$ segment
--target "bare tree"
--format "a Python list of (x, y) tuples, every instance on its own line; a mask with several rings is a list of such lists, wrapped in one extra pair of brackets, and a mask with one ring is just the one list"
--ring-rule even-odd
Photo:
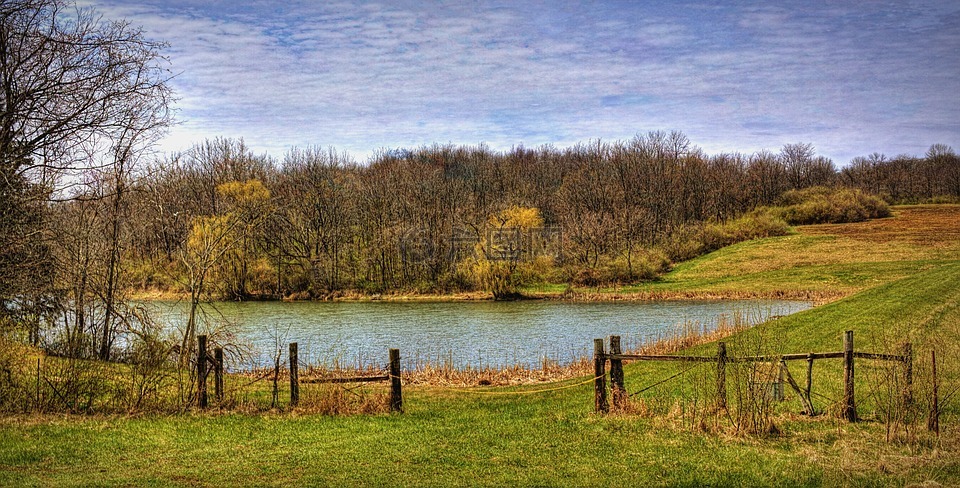
[(133, 111), (147, 100), (153, 103), (159, 92), (169, 94), (166, 88), (167, 74), (161, 65), (163, 44), (145, 39), (143, 32), (124, 21), (105, 21), (91, 9), (80, 9), (64, 0), (5, 0), (0, 7), (0, 106), (0, 158), (5, 177), (45, 169), (66, 169), (86, 158), (84, 146), (96, 135), (124, 129)]
[[(168, 106), (170, 94), (160, 52), (164, 44), (146, 40), (141, 30), (124, 21), (105, 21), (91, 9), (80, 8), (66, 0), (14, 0), (0, 2), (0, 217), (5, 230), (0, 235), (0, 266), (12, 285), (0, 290), (0, 301), (20, 300), (39, 285), (36, 278), (41, 267), (50, 267), (49, 257), (42, 253), (26, 253), (26, 249), (44, 249), (48, 244), (43, 227), (43, 203), (56, 189), (55, 184), (66, 172), (103, 165), (129, 164), (149, 134), (169, 122)], [(89, 158), (98, 149), (106, 148), (110, 158)], [(116, 201), (122, 200), (124, 191), (119, 186), (114, 190)], [(117, 173), (121, 180), (126, 178), (126, 169)]]

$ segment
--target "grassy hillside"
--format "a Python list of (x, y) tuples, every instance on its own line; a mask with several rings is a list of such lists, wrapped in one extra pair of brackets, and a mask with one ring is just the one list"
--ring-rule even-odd
[(618, 291), (626, 296), (631, 293), (676, 294), (698, 294), (722, 296), (754, 295), (832, 297), (842, 296), (908, 276), (942, 262), (960, 259), (960, 205), (894, 207), (894, 217), (858, 223), (801, 226), (794, 235), (744, 242), (678, 265), (660, 281), (622, 288)]
[[(710, 367), (695, 369), (635, 396), (632, 412), (602, 416), (592, 413), (593, 388), (584, 378), (530, 387), (457, 390), (434, 387), (406, 387), (404, 415), (329, 417), (290, 412), (256, 415), (189, 414), (171, 417), (22, 417), (0, 419), (0, 484), (24, 486), (73, 485), (237, 485), (564, 486), (745, 486), (900, 485), (929, 482), (960, 485), (960, 443), (957, 400), (949, 399), (942, 418), (943, 432), (939, 440), (925, 431), (922, 417), (896, 428), (889, 438), (883, 421), (884, 368), (858, 360), (858, 401), (864, 421), (850, 425), (828, 414), (811, 419), (802, 415), (795, 394), (774, 407), (775, 434), (738, 434), (725, 414), (712, 413), (706, 406), (713, 379)], [(861, 224), (805, 227), (794, 236), (740, 244), (680, 266), (663, 281), (631, 290), (731, 294), (787, 292), (847, 296), (812, 310), (775, 320), (728, 340), (732, 354), (754, 351), (793, 352), (839, 350), (843, 330), (855, 330), (858, 349), (894, 352), (905, 339), (915, 343), (916, 395), (922, 404), (928, 391), (930, 350), (940, 355), (943, 394), (957, 390), (960, 372), (960, 207), (911, 207), (897, 209), (895, 218)], [(679, 373), (685, 366), (672, 363), (634, 363), (627, 366), (627, 390), (633, 393)], [(838, 360), (816, 363), (814, 383), (817, 410), (828, 410), (839, 395)], [(709, 343), (690, 353), (712, 353), (717, 347)], [(733, 391), (738, 372), (731, 371), (730, 387)]]

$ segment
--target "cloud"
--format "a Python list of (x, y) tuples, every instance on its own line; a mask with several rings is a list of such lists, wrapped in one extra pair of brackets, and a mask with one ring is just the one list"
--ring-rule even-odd
[(229, 2), (90, 0), (108, 18), (123, 17), (143, 26), (151, 36), (169, 41), (182, 122), (165, 144), (171, 148), (215, 136), (243, 136), (250, 146), (278, 156), (293, 145), (332, 145), (364, 158), (378, 148), (449, 142), (474, 144), (485, 142), (495, 149), (550, 143), (562, 145), (593, 138), (626, 139), (646, 130), (678, 129), (709, 151), (775, 149), (787, 142), (809, 141), (842, 164), (854, 156), (874, 152), (921, 152), (934, 141), (958, 146), (959, 81), (960, 17), (957, 6), (925, 5), (845, 4), (841, 5), (785, 4), (774, 8), (687, 2), (648, 4), (642, 2), (545, 5), (536, 3), (354, 2), (257, 2), (242, 6)]

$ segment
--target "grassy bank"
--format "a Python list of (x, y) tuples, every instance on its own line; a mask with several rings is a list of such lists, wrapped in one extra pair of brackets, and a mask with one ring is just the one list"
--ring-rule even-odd
[(909, 276), (944, 262), (960, 259), (960, 205), (908, 206), (894, 207), (894, 217), (858, 223), (798, 226), (793, 235), (743, 242), (677, 265), (672, 271), (659, 280), (632, 286), (594, 290), (584, 289), (576, 291), (588, 298), (605, 296), (624, 299), (653, 297), (674, 298), (700, 297), (721, 298), (756, 297), (788, 297), (830, 300)]
[[(893, 427), (893, 435), (884, 421), (884, 368), (861, 360), (857, 364), (857, 400), (863, 421), (849, 425), (830, 414), (839, 395), (839, 361), (818, 361), (814, 371), (815, 407), (828, 413), (812, 418), (798, 414), (801, 405), (794, 394), (770, 408), (776, 432), (751, 435), (735, 428), (728, 413), (705, 409), (713, 379), (709, 368), (694, 369), (634, 396), (632, 412), (602, 416), (592, 413), (593, 388), (586, 377), (542, 385), (502, 388), (453, 388), (413, 385), (406, 387), (404, 415), (316, 416), (295, 410), (255, 415), (196, 413), (174, 416), (57, 417), (46, 416), (8, 417), (0, 420), (0, 484), (23, 486), (155, 485), (208, 486), (238, 485), (489, 486), (702, 486), (885, 486), (918, 483), (960, 484), (960, 437), (957, 432), (959, 410), (956, 398), (945, 396), (960, 383), (960, 221), (960, 207), (914, 207), (897, 209), (895, 218), (861, 224), (803, 227), (796, 235), (736, 245), (679, 267), (663, 281), (614, 293), (742, 294), (790, 290), (834, 296), (834, 301), (815, 309), (778, 319), (727, 339), (731, 353), (838, 351), (843, 330), (855, 330), (858, 351), (894, 352), (905, 339), (914, 343), (917, 403), (925, 407), (929, 394), (929, 352), (938, 353), (943, 398), (942, 435), (938, 438), (926, 432), (922, 409)], [(672, 363), (630, 363), (626, 372), (628, 392), (636, 392), (682, 372), (682, 366)], [(713, 353), (717, 346), (707, 343), (688, 353)], [(739, 377), (731, 370), (731, 391)]]

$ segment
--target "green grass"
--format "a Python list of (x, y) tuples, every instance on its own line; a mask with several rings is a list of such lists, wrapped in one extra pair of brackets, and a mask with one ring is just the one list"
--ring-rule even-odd
[[(816, 466), (804, 467), (791, 443), (777, 442), (758, 450), (749, 442), (727, 440), (683, 432), (662, 433), (646, 421), (614, 418), (600, 420), (587, 415), (536, 407), (536, 402), (483, 401), (469, 409), (451, 409), (414, 402), (408, 415), (365, 418), (278, 418), (259, 416), (224, 416), (213, 418), (87, 420), (19, 429), (18, 445), (34, 444), (21, 450), (8, 449), (6, 440), (0, 463), (31, 468), (5, 471), (1, 482), (23, 486), (64, 485), (240, 485), (251, 484), (448, 486), (497, 485), (557, 486), (608, 484), (617, 481), (634, 486), (654, 484), (688, 485), (719, 484), (776, 485), (819, 485), (822, 478)], [(778, 453), (772, 459), (766, 451)]]
[[(708, 366), (687, 374), (688, 381), (672, 381), (635, 397), (656, 414), (594, 415), (592, 386), (577, 379), (551, 385), (463, 392), (434, 387), (406, 387), (405, 414), (339, 417), (283, 413), (64, 417), (36, 416), (0, 418), (0, 486), (205, 486), (266, 485), (371, 486), (884, 486), (929, 482), (960, 485), (960, 443), (957, 399), (949, 401), (943, 417), (944, 434), (937, 441), (918, 424), (909, 436), (886, 441), (886, 428), (877, 414), (878, 368), (858, 360), (858, 404), (864, 421), (850, 425), (826, 414), (812, 419), (799, 415), (799, 404), (794, 397), (779, 405), (774, 418), (781, 434), (768, 437), (736, 434), (722, 416), (709, 425), (690, 411), (710, 386), (712, 372)], [(801, 235), (741, 244), (683, 265), (657, 286), (676, 290), (703, 289), (749, 290), (755, 287), (861, 291), (808, 311), (781, 318), (728, 339), (732, 355), (762, 350), (793, 352), (840, 350), (842, 331), (855, 330), (857, 349), (893, 353), (905, 339), (915, 343), (917, 396), (923, 396), (929, 377), (927, 363), (931, 349), (941, 356), (941, 380), (944, 393), (960, 385), (960, 260), (944, 250), (914, 253), (902, 260), (910, 243), (889, 243), (886, 261), (843, 236)], [(632, 392), (674, 374), (681, 365), (643, 362), (627, 365), (627, 389)], [(827, 398), (839, 397), (839, 360), (817, 361), (813, 389)], [(713, 354), (717, 345), (707, 343), (689, 353)], [(797, 249), (795, 256), (762, 259), (787, 249)], [(484, 391), (527, 391), (517, 395), (488, 395)], [(544, 393), (530, 392), (567, 385), (578, 386)], [(828, 400), (817, 397), (817, 408), (827, 408)], [(790, 367), (799, 380), (800, 365)], [(802, 263), (817, 254), (816, 262)]]

